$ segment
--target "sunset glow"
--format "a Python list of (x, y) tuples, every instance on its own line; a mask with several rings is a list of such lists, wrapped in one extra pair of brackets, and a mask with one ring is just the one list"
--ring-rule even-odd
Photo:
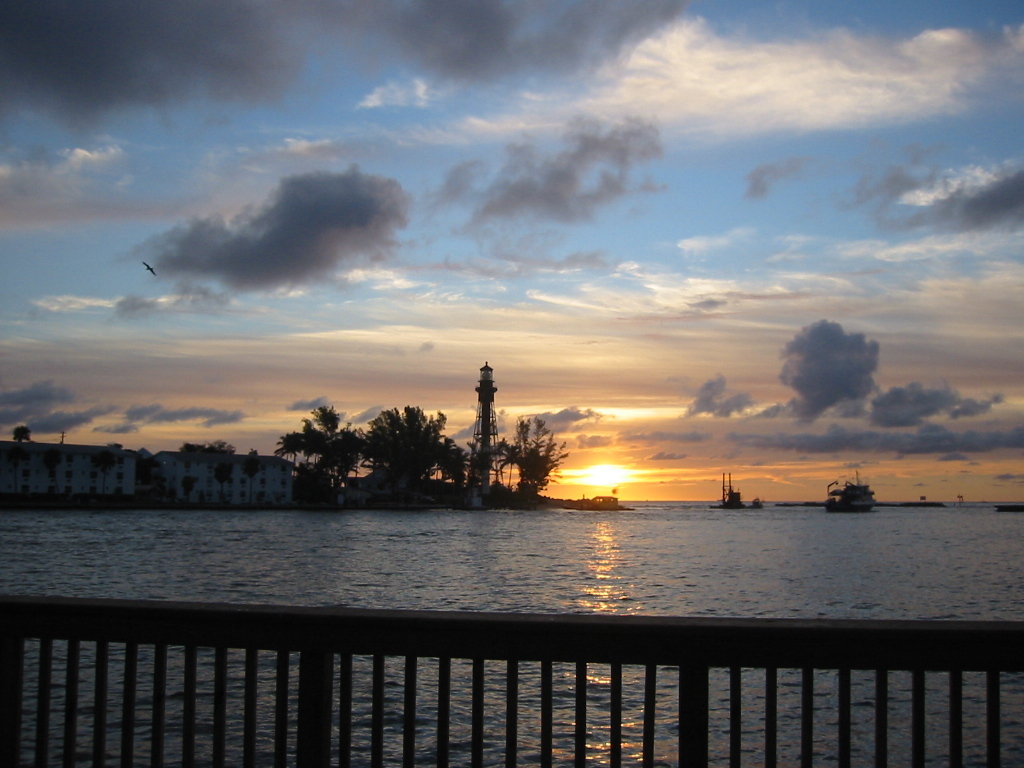
[[(541, 417), (569, 456), (546, 493), (563, 497), (619, 492), (622, 498), (708, 500), (718, 497), (721, 473), (731, 472), (751, 499), (816, 500), (837, 476), (860, 471), (883, 500), (1024, 499), (1024, 307), (1024, 153), (1024, 4), (912, 1), (887, 4), (717, 2), (478, 3), (467, 17), (457, 6), (376, 0), (349, 14), (329, 3), (228, 3), (244, 24), (224, 24), (222, 3), (115, 3), (99, 0), (11, 15), (9, 39), (32, 41), (0, 58), (4, 96), (0, 153), (0, 437), (25, 424), (35, 440), (162, 451), (218, 439), (266, 455), (316, 407), (330, 405), (357, 430), (385, 409), (411, 405), (446, 416), (446, 435), (464, 449), (473, 438), (478, 372), (486, 360), (494, 368), (497, 437), (508, 439), (519, 417)], [(86, 30), (67, 46), (66, 30)]]

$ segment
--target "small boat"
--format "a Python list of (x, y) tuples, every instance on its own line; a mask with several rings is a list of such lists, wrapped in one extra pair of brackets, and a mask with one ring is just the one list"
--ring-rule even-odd
[(1011, 503), (1013, 504), (997, 504), (995, 507), (996, 511), (1005, 512), (1024, 512), (1024, 504)]
[(858, 473), (855, 482), (845, 481), (841, 486), (838, 480), (830, 483), (827, 489), (827, 499), (825, 503), (826, 510), (832, 512), (866, 512), (871, 511), (875, 504), (874, 493), (867, 484), (861, 484)]
[(584, 498), (577, 500), (563, 500), (560, 505), (564, 508), (569, 509), (595, 511), (630, 511), (631, 508), (620, 506), (618, 498), (614, 496), (596, 496), (591, 498)]
[[(726, 509), (744, 509), (748, 507), (742, 500), (741, 494), (739, 490), (733, 488), (731, 480), (731, 473), (728, 474), (728, 480), (726, 480), (727, 475), (723, 472), (722, 481), (722, 494), (720, 503), (713, 508)], [(762, 501), (758, 498), (751, 503), (751, 508), (758, 509), (763, 507)]]

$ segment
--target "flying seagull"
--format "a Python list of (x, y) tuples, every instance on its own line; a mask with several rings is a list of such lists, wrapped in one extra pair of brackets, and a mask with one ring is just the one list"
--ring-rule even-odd
[(151, 266), (147, 263), (143, 261), (142, 263), (149, 272), (151, 272), (155, 277), (156, 273), (152, 266)]

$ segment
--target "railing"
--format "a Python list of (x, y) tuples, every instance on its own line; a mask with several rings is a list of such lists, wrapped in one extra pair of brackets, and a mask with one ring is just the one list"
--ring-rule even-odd
[(905, 765), (1024, 764), (1024, 622), (961, 622), (726, 619), (392, 611), (131, 601), (0, 597), (0, 765), (241, 765), (250, 766), (453, 765), (746, 765)]

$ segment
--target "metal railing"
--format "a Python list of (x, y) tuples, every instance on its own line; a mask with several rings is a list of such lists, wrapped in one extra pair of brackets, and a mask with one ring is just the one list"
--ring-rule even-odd
[(1024, 764), (1024, 622), (880, 621), (676, 618), (624, 616), (465, 613), (19, 597), (0, 597), (0, 766), (161, 765), (327, 766), (676, 764), (681, 765), (907, 765)]

